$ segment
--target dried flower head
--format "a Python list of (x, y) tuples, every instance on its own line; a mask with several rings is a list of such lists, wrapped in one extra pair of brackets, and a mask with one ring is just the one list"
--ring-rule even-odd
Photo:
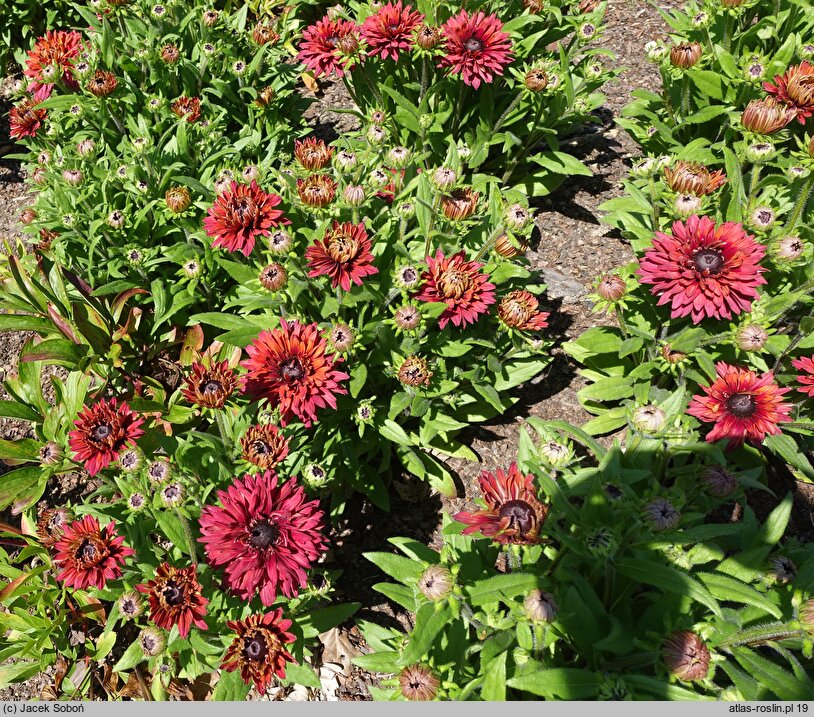
[(674, 191), (680, 194), (687, 194), (699, 197), (709, 195), (728, 181), (722, 169), (711, 173), (703, 163), (680, 161), (672, 168), (664, 167), (664, 173), (667, 184)]
[(521, 331), (540, 331), (548, 326), (549, 313), (540, 311), (538, 299), (528, 291), (522, 290), (515, 290), (503, 297), (498, 305), (498, 317), (507, 327)]
[(37, 536), (44, 547), (49, 548), (53, 546), (62, 536), (65, 528), (73, 518), (71, 511), (66, 508), (58, 508), (47, 509), (42, 512), (37, 522)]
[(86, 86), (87, 90), (96, 97), (106, 97), (113, 93), (119, 83), (113, 73), (105, 70), (97, 70), (91, 78), (87, 81)]

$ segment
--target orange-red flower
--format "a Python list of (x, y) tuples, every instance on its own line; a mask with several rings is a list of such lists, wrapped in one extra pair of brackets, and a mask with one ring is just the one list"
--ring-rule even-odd
[[(44, 36), (39, 38), (32, 49), (28, 53), (24, 74), (32, 80), (28, 88), (34, 95), (35, 101), (42, 101), (50, 96), (56, 79), (60, 79), (69, 88), (73, 90), (79, 89), (73, 73), (73, 62), (79, 55), (83, 45), (81, 34), (75, 31), (55, 30), (46, 32)], [(52, 68), (57, 73), (57, 77), (45, 78), (42, 73), (45, 68)]]
[(784, 103), (796, 111), (796, 119), (802, 124), (814, 113), (814, 65), (804, 60), (801, 64), (790, 67), (786, 73), (774, 76), (774, 84), (766, 81), (763, 85), (764, 89), (779, 101)]
[(797, 381), (802, 385), (797, 390), (814, 398), (814, 357), (801, 357), (796, 359), (792, 360), (792, 365), (803, 373), (796, 376)]
[(111, 522), (101, 529), (96, 517), (87, 515), (68, 525), (54, 547), (55, 552), (54, 559), (60, 570), (56, 578), (70, 588), (85, 589), (90, 585), (103, 590), (107, 580), (114, 580), (121, 576), (121, 568), (127, 557), (136, 554), (133, 550), (123, 544), (125, 537), (115, 535), (115, 522)]
[(315, 174), (303, 179), (298, 179), (296, 184), (299, 198), (305, 205), (317, 208), (321, 208), (329, 204), (335, 199), (337, 184), (329, 175), (323, 174)]
[(224, 360), (211, 366), (206, 366), (197, 362), (193, 364), (191, 373), (185, 378), (185, 386), (181, 389), (181, 393), (187, 401), (196, 405), (211, 408), (221, 408), (237, 386), (237, 378), (233, 369), (229, 368), (228, 361)]
[(175, 100), (171, 106), (171, 110), (180, 118), (185, 118), (187, 122), (192, 123), (198, 120), (201, 114), (201, 106), (199, 97), (189, 97), (185, 95)]
[(14, 139), (28, 136), (35, 137), (47, 115), (47, 110), (43, 108), (38, 108), (36, 102), (31, 100), (25, 100), (10, 110), (9, 115), (10, 127), (9, 136)]
[(296, 641), (295, 635), (286, 631), (292, 626), (291, 620), (282, 619), (282, 607), (262, 615), (251, 615), (243, 620), (227, 621), (226, 626), (238, 634), (227, 650), (221, 667), (229, 672), (239, 669), (245, 684), (253, 683), (261, 695), (265, 694), (273, 676), (284, 679), (286, 663), (295, 662), (293, 656), (286, 650), (285, 645)]
[(495, 303), (494, 286), (489, 280), (489, 276), (480, 272), (483, 264), (473, 261), (467, 261), (463, 252), (459, 252), (447, 259), (439, 248), (434, 258), (429, 256), (426, 258), (427, 270), (422, 273), (423, 286), (414, 296), (417, 300), (428, 302), (443, 302), (448, 305), (439, 318), (439, 327), (443, 329), (451, 320), (455, 327), (463, 327), (470, 323), (475, 323), (481, 315), (488, 312), (488, 306)]
[(379, 55), (384, 59), (398, 60), (399, 53), (409, 51), (413, 43), (413, 31), (424, 21), (424, 15), (416, 10), (410, 5), (403, 7), (401, 0), (395, 3), (388, 3), (380, 7), (376, 13), (367, 17), (361, 28), (361, 34), (368, 46), (368, 55), (373, 56)]
[(351, 56), (358, 47), (359, 39), (359, 28), (354, 22), (343, 20), (331, 20), (327, 15), (313, 25), (308, 27), (303, 33), (303, 42), (299, 45), (298, 60), (307, 66), (317, 77), (334, 73), (340, 77), (354, 65)]
[(718, 226), (708, 217), (691, 216), (685, 223), (678, 221), (673, 224), (672, 234), (657, 233), (652, 246), (641, 259), (638, 273), (643, 283), (652, 284), (651, 293), (659, 297), (658, 305), (671, 304), (673, 318), (689, 316), (695, 324), (706, 318), (728, 319), (750, 309), (752, 303), (758, 296), (757, 287), (768, 282), (761, 275), (767, 270), (759, 265), (767, 249), (745, 232), (739, 223), (727, 222)]
[(495, 75), (502, 75), (505, 66), (509, 64), (512, 58), (511, 41), (508, 34), (503, 31), (503, 23), (494, 15), (487, 15), (480, 11), (471, 15), (463, 8), (458, 14), (447, 20), (442, 29), (446, 39), (445, 52), (440, 58), (439, 67), (447, 68), (448, 74), (460, 74), (464, 83), (478, 89), (482, 83), (491, 83)]
[(118, 406), (116, 398), (108, 400), (103, 399), (89, 407), (85, 406), (74, 423), (76, 428), (69, 433), (69, 444), (74, 454), (74, 460), (83, 464), (88, 473), (92, 476), (118, 458), (121, 451), (134, 445), (136, 441), (144, 432), (140, 427), (144, 420), (131, 410), (125, 402)]
[(169, 631), (177, 624), (181, 637), (186, 638), (192, 625), (204, 630), (208, 627), (204, 619), (209, 600), (202, 595), (202, 586), (197, 578), (195, 565), (191, 565), (185, 568), (176, 568), (165, 562), (156, 569), (156, 577), (145, 584), (136, 585), (136, 590), (147, 595), (150, 607), (150, 618), (157, 626)]
[(796, 116), (796, 111), (787, 105), (777, 101), (772, 97), (750, 101), (742, 114), (741, 123), (746, 130), (760, 134), (771, 134), (787, 126)]
[(752, 371), (720, 362), (715, 365), (718, 378), (709, 386), (701, 386), (706, 395), (694, 395), (687, 413), (706, 422), (714, 422), (715, 426), (708, 434), (706, 440), (712, 442), (722, 439), (729, 439), (728, 447), (733, 448), (743, 444), (745, 440), (761, 443), (767, 434), (771, 435), (780, 434), (779, 423), (790, 421), (791, 404), (783, 402), (783, 395), (792, 389), (779, 387), (775, 382), (772, 371), (759, 376)]
[(308, 170), (315, 170), (324, 168), (330, 162), (333, 152), (333, 148), (327, 146), (323, 140), (313, 137), (309, 137), (302, 141), (295, 139), (295, 148), (294, 153), (295, 157), (302, 168)]
[(272, 229), (289, 222), (283, 219), (283, 210), (273, 209), (283, 201), (279, 195), (265, 193), (253, 179), (250, 185), (238, 184), (232, 181), (229, 189), (219, 194), (203, 222), (207, 234), (214, 238), (213, 247), (222, 247), (232, 252), (239, 251), (246, 256), (250, 255), (255, 245), (257, 237), (270, 235)]
[(279, 430), (276, 426), (269, 424), (251, 425), (240, 440), (241, 451), (243, 459), (265, 470), (274, 468), (285, 459), (289, 451), (289, 441)]
[(503, 297), (498, 305), (498, 315), (501, 321), (507, 326), (514, 329), (524, 331), (540, 331), (548, 326), (547, 319), (550, 313), (539, 311), (539, 300), (527, 290), (515, 290)]
[(340, 382), (350, 377), (334, 367), (344, 359), (327, 352), (328, 345), (315, 323), (303, 324), (296, 320), (287, 321), (281, 318), (280, 326), (272, 331), (263, 331), (246, 349), (250, 357), (240, 363), (247, 371), (243, 378), (243, 390), (254, 397), (267, 399), (271, 406), (280, 409), (282, 426), (298, 417), (307, 427), (317, 420), (317, 410), (327, 407), (336, 408), (337, 395), (346, 394), (347, 390)]
[(365, 276), (376, 274), (378, 270), (373, 264), (374, 257), (371, 252), (371, 243), (363, 223), (355, 224), (350, 222), (340, 223), (334, 219), (332, 226), (326, 229), (324, 239), (318, 240), (306, 250), (305, 254), (310, 270), (309, 277), (326, 275), (331, 277), (333, 288), (339, 287), (348, 292), (353, 284), (361, 285)]
[(541, 542), (539, 533), (547, 516), (549, 507), (538, 500), (532, 474), (523, 475), (514, 461), (506, 472), (500, 469), (493, 474), (484, 470), (479, 477), (479, 484), (486, 508), (472, 512), (460, 512), (454, 515), (454, 519), (467, 525), (462, 534), (468, 535), (477, 532), (502, 544), (533, 544)]

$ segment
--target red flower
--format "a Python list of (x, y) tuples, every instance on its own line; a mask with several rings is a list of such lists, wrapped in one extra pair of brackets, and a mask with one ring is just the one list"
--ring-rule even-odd
[(67, 526), (54, 547), (55, 551), (54, 560), (58, 563), (60, 570), (56, 578), (70, 588), (84, 589), (91, 585), (102, 590), (107, 580), (114, 580), (121, 576), (121, 567), (127, 557), (135, 554), (135, 550), (123, 545), (124, 537), (115, 535), (115, 522), (111, 522), (101, 529), (96, 517), (87, 515)]
[(285, 644), (293, 643), (296, 639), (295, 635), (286, 631), (291, 627), (292, 620), (282, 619), (282, 609), (279, 608), (263, 615), (252, 615), (243, 620), (226, 622), (227, 627), (238, 634), (227, 650), (221, 667), (229, 672), (240, 669), (242, 679), (247, 684), (253, 682), (262, 696), (274, 676), (284, 680), (286, 663), (295, 661), (293, 657), (285, 648)]
[(493, 74), (502, 75), (503, 69), (512, 60), (511, 42), (508, 34), (502, 31), (503, 24), (494, 14), (488, 16), (481, 12), (469, 15), (466, 10), (461, 10), (458, 14), (449, 19), (442, 28), (446, 40), (445, 53), (440, 59), (439, 67), (448, 68), (448, 74), (461, 74), (464, 83), (477, 89), (482, 82), (490, 83), (493, 79)]
[(243, 378), (243, 391), (259, 398), (266, 398), (271, 405), (280, 409), (282, 426), (297, 417), (308, 427), (317, 419), (316, 410), (327, 406), (336, 409), (336, 396), (348, 392), (339, 382), (350, 377), (334, 367), (343, 360), (333, 354), (325, 353), (328, 346), (315, 323), (304, 325), (295, 320), (288, 322), (281, 319), (279, 328), (263, 332), (246, 348), (249, 358), (240, 363), (248, 372)]
[(533, 544), (541, 542), (539, 532), (547, 516), (549, 507), (538, 500), (532, 474), (524, 475), (518, 470), (516, 463), (512, 462), (507, 473), (499, 469), (493, 474), (487, 471), (482, 472), (479, 478), (479, 484), (486, 508), (472, 513), (460, 512), (453, 516), (455, 520), (467, 524), (462, 534), (467, 535), (477, 532), (502, 544)]
[(705, 438), (709, 443), (724, 438), (729, 439), (728, 448), (738, 447), (746, 441), (762, 442), (767, 434), (772, 435), (781, 433), (777, 423), (790, 421), (791, 404), (782, 402), (782, 396), (792, 389), (779, 387), (774, 381), (773, 372), (768, 372), (759, 377), (752, 371), (720, 362), (715, 365), (718, 377), (711, 386), (702, 388), (707, 396), (694, 395), (687, 413), (706, 422), (715, 422), (715, 426)]
[(340, 77), (354, 65), (348, 56), (352, 55), (358, 47), (358, 33), (359, 29), (353, 22), (344, 20), (332, 20), (326, 16), (314, 25), (308, 27), (303, 34), (303, 41), (300, 46), (297, 59), (314, 72), (316, 77), (333, 73)]
[(690, 316), (694, 324), (705, 318), (728, 319), (750, 309), (752, 301), (758, 297), (757, 287), (768, 282), (761, 276), (766, 270), (758, 264), (767, 250), (764, 246), (755, 242), (753, 236), (747, 234), (740, 223), (727, 222), (718, 226), (708, 217), (690, 216), (685, 223), (678, 221), (673, 224), (672, 235), (657, 232), (652, 246), (641, 260), (638, 272), (643, 283), (652, 284), (652, 294), (660, 297), (657, 305), (671, 304), (673, 318)]
[(165, 562), (157, 568), (155, 579), (136, 586), (136, 590), (147, 595), (151, 611), (150, 618), (157, 626), (169, 631), (177, 624), (182, 638), (186, 638), (192, 625), (205, 630), (209, 627), (204, 620), (208, 599), (202, 596), (202, 587), (197, 578), (195, 565), (184, 568), (176, 568)]
[(409, 51), (413, 44), (413, 31), (424, 21), (424, 14), (414, 10), (410, 4), (402, 8), (402, 0), (395, 3), (388, 3), (384, 5), (373, 15), (366, 18), (361, 28), (361, 34), (368, 46), (368, 55), (373, 56), (380, 54), (385, 61), (390, 57), (394, 60), (398, 60), (399, 51)]
[(439, 326), (442, 330), (450, 320), (457, 328), (476, 322), (481, 314), (487, 313), (488, 305), (495, 304), (494, 285), (488, 282), (489, 276), (479, 272), (483, 264), (466, 260), (462, 251), (449, 258), (445, 258), (440, 248), (434, 258), (427, 256), (426, 261), (428, 268), (422, 275), (423, 284), (419, 292), (414, 295), (416, 299), (427, 302), (445, 302), (448, 308), (439, 316)]
[(330, 161), (333, 154), (333, 148), (327, 146), (323, 140), (317, 138), (309, 137), (302, 141), (295, 139), (295, 147), (294, 154), (297, 161), (302, 168), (313, 171), (324, 168)]
[(306, 250), (305, 254), (310, 270), (309, 277), (326, 275), (331, 277), (333, 288), (340, 287), (345, 291), (350, 291), (351, 283), (362, 285), (364, 277), (378, 273), (378, 269), (372, 263), (374, 258), (371, 252), (371, 243), (365, 230), (364, 224), (342, 223), (334, 220), (332, 227), (327, 228), (323, 240), (318, 240)]
[(289, 441), (279, 430), (276, 426), (269, 424), (251, 425), (240, 440), (240, 445), (243, 459), (265, 470), (274, 468), (285, 459), (289, 452)]
[(805, 61), (800, 64), (790, 67), (785, 74), (775, 76), (774, 84), (766, 81), (763, 85), (764, 89), (779, 101), (784, 103), (795, 110), (797, 114), (797, 119), (800, 124), (805, 124), (806, 119), (814, 114), (814, 65)]
[(183, 95), (173, 102), (170, 109), (180, 118), (185, 118), (188, 123), (192, 123), (198, 120), (201, 114), (200, 98), (196, 97), (190, 97)]
[(264, 192), (253, 179), (249, 186), (232, 182), (229, 189), (218, 196), (203, 222), (207, 234), (214, 238), (213, 247), (222, 247), (230, 251), (241, 251), (246, 257), (251, 254), (258, 236), (268, 236), (273, 228), (290, 222), (282, 219), (283, 211), (274, 209), (282, 200), (280, 196)]
[(33, 48), (29, 51), (24, 74), (32, 80), (28, 88), (33, 93), (36, 101), (42, 101), (50, 96), (54, 85), (54, 81), (44, 81), (42, 73), (44, 68), (51, 67), (56, 72), (60, 73), (61, 79), (70, 89), (77, 90), (79, 86), (73, 75), (73, 60), (79, 56), (83, 44), (80, 33), (73, 31), (56, 30), (46, 32), (45, 36), (39, 38)]
[(27, 136), (34, 137), (41, 126), (47, 115), (47, 110), (36, 107), (36, 102), (29, 100), (25, 100), (18, 105), (12, 108), (9, 113), (10, 127), (9, 136), (14, 139)]
[(92, 476), (118, 458), (121, 451), (134, 445), (137, 439), (145, 433), (139, 426), (145, 422), (124, 403), (117, 407), (117, 398), (108, 400), (102, 399), (90, 407), (85, 406), (74, 423), (77, 428), (69, 433), (69, 444), (74, 454), (74, 460), (84, 464), (85, 469)]
[(208, 562), (214, 567), (223, 567), (229, 589), (242, 599), (250, 601), (258, 591), (262, 603), (268, 606), (274, 602), (279, 591), (288, 597), (294, 597), (307, 581), (306, 571), (325, 549), (325, 539), (321, 533), (324, 523), (324, 515), (317, 500), (308, 501), (304, 491), (293, 477), (280, 486), (274, 471), (266, 471), (262, 474), (244, 476), (244, 480), (236, 479), (226, 491), (218, 491), (218, 498), (222, 507), (206, 506), (201, 513), (200, 526)]
[(796, 368), (804, 373), (796, 376), (797, 381), (802, 385), (797, 390), (814, 398), (814, 357), (802, 357), (797, 359), (792, 360), (792, 365)]

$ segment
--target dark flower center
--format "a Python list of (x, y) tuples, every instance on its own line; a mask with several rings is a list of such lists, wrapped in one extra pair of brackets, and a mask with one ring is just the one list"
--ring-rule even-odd
[(167, 583), (163, 591), (163, 596), (168, 605), (173, 606), (181, 605), (184, 601), (184, 592), (179, 584), (173, 580), (167, 581)]
[(268, 647), (265, 640), (261, 636), (257, 635), (245, 641), (243, 652), (246, 659), (254, 661), (263, 661), (266, 657), (268, 653)]
[(479, 39), (473, 36), (468, 39), (465, 43), (465, 49), (470, 52), (478, 52), (482, 51), (484, 47), (484, 43)]
[(716, 275), (720, 273), (724, 266), (724, 259), (722, 254), (716, 250), (708, 249), (702, 249), (693, 255), (693, 262), (696, 270), (703, 274), (712, 275)]
[(747, 418), (753, 415), (757, 408), (757, 402), (752, 394), (736, 393), (729, 397), (726, 402), (727, 411), (736, 417), (741, 418)]
[(252, 451), (256, 454), (263, 456), (271, 454), (271, 448), (267, 442), (260, 440), (256, 440), (251, 445)]
[(390, 23), (392, 24), (389, 24), (387, 29), (392, 33), (396, 34), (399, 30), (399, 26), (395, 23)]
[(757, 217), (760, 223), (765, 224), (769, 224), (772, 218), (772, 214), (766, 210), (762, 210), (757, 213)]
[(331, 46), (334, 47), (336, 46), (339, 40), (339, 38), (337, 35), (333, 35), (326, 38), (326, 43)]
[(279, 535), (279, 531), (276, 525), (264, 520), (255, 524), (250, 531), (250, 537), (248, 541), (251, 546), (259, 550), (264, 550), (275, 544)]
[(90, 434), (91, 439), (97, 442), (101, 442), (108, 438), (112, 432), (112, 427), (108, 424), (99, 424), (93, 428)]
[(220, 392), (223, 388), (222, 384), (218, 381), (214, 380), (209, 380), (204, 383), (201, 388), (202, 393), (207, 394), (214, 394)]
[(234, 200), (233, 207), (239, 221), (245, 226), (251, 223), (254, 219), (257, 213), (257, 206), (253, 200), (249, 197), (239, 197)]
[(280, 372), (285, 381), (290, 383), (298, 381), (303, 378), (305, 372), (302, 365), (298, 359), (294, 357), (287, 359), (280, 364)]
[(510, 527), (518, 530), (522, 536), (530, 532), (535, 522), (536, 515), (532, 507), (526, 502), (522, 500), (511, 500), (503, 504), (500, 509), (498, 514), (501, 519), (508, 518)]
[(78, 560), (85, 561), (91, 561), (95, 559), (97, 555), (97, 549), (94, 544), (87, 540), (83, 540), (79, 547), (76, 551), (75, 555)]

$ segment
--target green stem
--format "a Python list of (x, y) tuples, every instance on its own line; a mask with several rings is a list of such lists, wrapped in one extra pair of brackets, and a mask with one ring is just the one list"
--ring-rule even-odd
[(801, 329), (798, 326), (798, 330), (795, 336), (783, 352), (778, 358), (772, 370), (774, 374), (783, 361), (797, 346), (802, 340), (805, 337)]
[(434, 199), (428, 227), (424, 250), (423, 259), (430, 255), (431, 237), (436, 217), (438, 213), (440, 205), (441, 195), (439, 192)]
[(176, 508), (175, 513), (181, 525), (187, 544), (192, 562), (195, 567), (198, 562), (197, 557), (196, 546), (193, 534), (187, 518)]
[(756, 164), (752, 168), (749, 193), (747, 203), (747, 207), (751, 207), (756, 195), (758, 186), (760, 179), (760, 165)]
[(807, 205), (814, 187), (814, 173), (813, 173), (801, 190), (792, 213), (785, 227), (784, 231), (791, 233), (796, 226)]
[(522, 99), (523, 91), (521, 90), (512, 101), (496, 122), (485, 141), (488, 142), (502, 127), (509, 114), (515, 109)]
[[(501, 179), (501, 184), (506, 183), (513, 173), (518, 164), (525, 158), (526, 154), (534, 145), (534, 133), (530, 132), (526, 141), (512, 161)], [(542, 102), (540, 102), (536, 111), (532, 127), (538, 127), (544, 107)]]
[(493, 244), (503, 229), (503, 226), (498, 226), (491, 234), (487, 239), (475, 257), (473, 261), (480, 261), (481, 259)]
[(429, 78), (429, 64), (428, 59), (425, 55), (422, 59), (421, 83), (418, 103), (419, 111), (421, 110), (421, 106), (428, 90)]
[(792, 629), (786, 623), (773, 623), (766, 625), (762, 625), (740, 631), (721, 642), (715, 645), (716, 648), (723, 649), (747, 644), (751, 645), (770, 642), (775, 640), (798, 637), (801, 637), (801, 631)]
[(685, 73), (682, 78), (682, 116), (685, 120), (690, 115), (690, 85), (688, 76)]
[(229, 437), (224, 418), (223, 411), (217, 408), (214, 412), (215, 422), (220, 436), (227, 450), (230, 451), (232, 447)]
[(457, 138), (464, 101), (464, 98), (466, 94), (467, 85), (461, 81), (460, 85), (460, 89), (456, 105), (453, 122), (452, 135), (453, 140)]

